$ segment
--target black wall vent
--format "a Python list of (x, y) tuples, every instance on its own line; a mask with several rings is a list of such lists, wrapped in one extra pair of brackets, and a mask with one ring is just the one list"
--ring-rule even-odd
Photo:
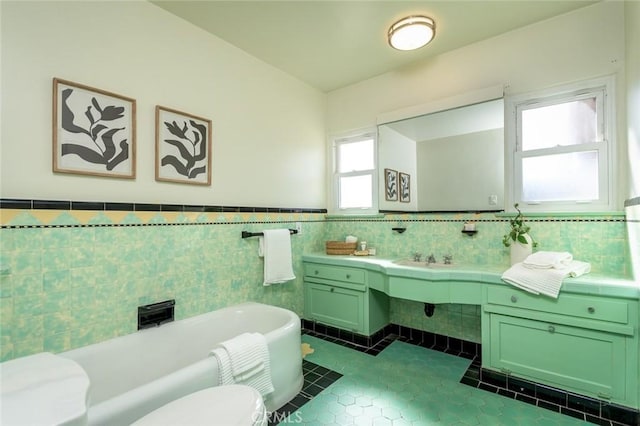
[(138, 307), (138, 330), (158, 326), (165, 323), (174, 321), (174, 315), (175, 299), (165, 301)]

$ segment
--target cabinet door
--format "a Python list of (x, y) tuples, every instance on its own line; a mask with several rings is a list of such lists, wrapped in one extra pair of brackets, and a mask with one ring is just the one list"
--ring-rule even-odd
[(309, 319), (315, 320), (325, 324), (332, 325), (336, 327), (360, 333), (364, 331), (364, 293), (362, 292), (328, 285), (311, 283), (305, 283), (306, 287), (305, 303), (306, 311), (305, 316)]
[(625, 342), (624, 336), (574, 327), (495, 314), (491, 314), (491, 367), (541, 382), (602, 398), (625, 400), (625, 379), (626, 375)]

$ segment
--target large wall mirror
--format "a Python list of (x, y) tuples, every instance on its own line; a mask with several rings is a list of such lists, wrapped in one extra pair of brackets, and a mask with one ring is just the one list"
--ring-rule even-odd
[[(387, 122), (378, 126), (380, 185), (379, 207), (381, 211), (409, 211), (413, 212), (498, 211), (504, 209), (504, 104), (501, 98), (430, 113), (405, 119)], [(389, 187), (394, 179), (397, 188)], [(398, 192), (397, 197), (392, 196), (394, 188)]]

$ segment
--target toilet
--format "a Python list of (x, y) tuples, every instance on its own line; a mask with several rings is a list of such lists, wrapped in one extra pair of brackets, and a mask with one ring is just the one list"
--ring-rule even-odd
[[(41, 353), (0, 363), (0, 404), (3, 408), (0, 412), (0, 423), (4, 426), (34, 424), (68, 426), (86, 426), (88, 422), (89, 393), (90, 383), (89, 377), (79, 364), (69, 359), (57, 356), (51, 353)], [(222, 386), (206, 388), (175, 400), (149, 413), (135, 422), (135, 426), (184, 425), (267, 426), (268, 416), (261, 394), (250, 386), (233, 384)]]
[(0, 413), (0, 422), (3, 426), (20, 425), (50, 425), (83, 426), (87, 424), (88, 393), (90, 385), (90, 381), (85, 371), (74, 361), (44, 352), (4, 362), (0, 366), (0, 405), (2, 409)]
[(261, 396), (254, 388), (243, 385), (227, 385), (208, 388), (193, 393), (173, 401), (150, 413), (133, 423), (132, 426), (159, 426), (164, 425), (168, 426), (180, 424), (194, 426), (216, 425), (235, 426), (266, 426), (268, 422), (266, 409)]

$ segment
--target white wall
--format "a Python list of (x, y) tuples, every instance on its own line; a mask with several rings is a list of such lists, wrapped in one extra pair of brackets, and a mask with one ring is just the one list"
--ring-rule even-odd
[[(623, 127), (625, 112), (624, 94), (625, 90), (624, 71), (625, 47), (624, 2), (598, 2), (597, 3), (557, 17), (521, 28), (441, 55), (409, 68), (385, 74), (329, 93), (327, 120), (329, 130), (334, 133), (375, 125), (377, 115), (496, 85), (503, 85), (509, 95), (603, 75), (616, 74), (618, 81), (618, 140), (622, 159), (626, 150), (626, 131)], [(626, 186), (626, 162), (620, 160), (618, 169), (621, 197)]]
[(640, 2), (634, 1), (625, 1), (626, 56), (627, 106), (628, 146), (629, 178), (630, 183), (629, 188), (628, 198), (640, 197), (640, 52)]
[[(101, 2), (88, 1), (68, 2), (23, 2), (1, 1), (2, 67), (1, 198), (82, 200), (320, 208), (325, 206), (325, 119), (326, 95), (188, 23), (145, 1)], [(137, 179), (127, 180), (52, 173), (51, 160), (52, 77), (63, 78), (137, 99)], [(213, 125), (213, 170), (211, 187), (154, 182), (155, 108), (157, 104), (212, 119)]]
[[(379, 210), (414, 211), (418, 208), (418, 193), (419, 183), (417, 174), (416, 151), (416, 142), (404, 136), (391, 128), (382, 126), (379, 130), (378, 140), (379, 176), (380, 187), (379, 194)], [(385, 199), (384, 176), (384, 168), (388, 168), (400, 172), (410, 174), (410, 202), (408, 203), (397, 201), (388, 201)]]

